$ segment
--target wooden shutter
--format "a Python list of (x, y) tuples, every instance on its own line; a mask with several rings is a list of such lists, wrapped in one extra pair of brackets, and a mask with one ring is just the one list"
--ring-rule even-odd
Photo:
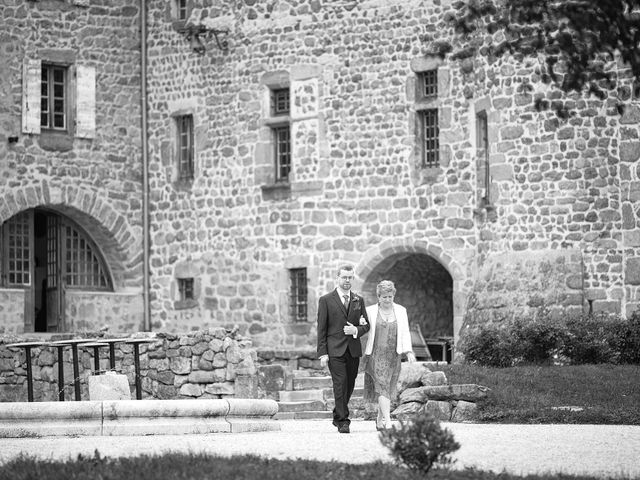
[(25, 59), (23, 65), (23, 84), (22, 107), (22, 133), (40, 134), (41, 111), (40, 107), (41, 97), (41, 62), (38, 60)]
[(96, 81), (95, 68), (88, 66), (82, 66), (78, 65), (76, 69), (76, 131), (76, 136), (83, 138), (94, 138), (96, 127), (95, 117), (96, 104), (95, 100), (96, 92)]

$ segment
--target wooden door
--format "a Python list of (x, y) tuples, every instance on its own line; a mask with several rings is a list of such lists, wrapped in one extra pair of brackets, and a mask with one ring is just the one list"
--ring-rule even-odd
[(46, 296), (47, 332), (54, 332), (64, 331), (64, 320), (63, 316), (64, 308), (64, 287), (60, 268), (61, 264), (61, 242), (60, 236), (61, 232), (60, 219), (57, 215), (47, 215), (47, 263)]

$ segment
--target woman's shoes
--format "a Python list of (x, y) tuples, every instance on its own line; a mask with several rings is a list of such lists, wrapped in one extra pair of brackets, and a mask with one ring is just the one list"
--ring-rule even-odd
[(383, 421), (377, 421), (376, 419), (376, 430), (379, 431), (383, 431), (389, 428), (389, 424), (387, 422)]

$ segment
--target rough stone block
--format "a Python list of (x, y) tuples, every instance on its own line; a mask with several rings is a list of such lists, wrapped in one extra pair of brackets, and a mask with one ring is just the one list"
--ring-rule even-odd
[(422, 378), (427, 374), (432, 373), (425, 362), (413, 362), (415, 363), (402, 362), (400, 373), (398, 378), (397, 389), (398, 392), (402, 392), (408, 388), (416, 387), (422, 385)]
[(424, 407), (423, 412), (428, 413), (432, 415), (437, 419), (443, 421), (449, 421), (451, 418), (452, 409), (452, 405), (447, 401), (442, 401), (430, 400), (425, 403)]
[(131, 394), (127, 376), (125, 375), (107, 372), (103, 375), (93, 375), (88, 378), (89, 399), (93, 401), (112, 400), (131, 400)]
[(490, 388), (474, 384), (460, 384), (458, 385), (426, 386), (415, 388), (411, 388), (406, 390), (400, 394), (400, 403), (418, 402), (425, 403), (429, 400), (440, 400), (444, 401), (459, 400), (471, 401), (476, 402), (487, 397)]
[(474, 402), (458, 401), (452, 412), (451, 417), (451, 421), (458, 422), (462, 422), (469, 421), (473, 420), (477, 409), (477, 405)]
[(410, 402), (399, 405), (391, 414), (391, 416), (400, 420), (403, 420), (422, 411), (424, 404), (421, 402)]

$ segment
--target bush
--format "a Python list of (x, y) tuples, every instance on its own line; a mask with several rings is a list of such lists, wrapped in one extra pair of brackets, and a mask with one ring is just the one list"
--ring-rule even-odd
[(455, 440), (452, 433), (448, 430), (441, 427), (439, 422), (432, 414), (425, 413), (411, 416), (408, 420), (402, 421), (398, 427), (394, 426), (380, 432), (380, 439), (383, 445), (389, 448), (397, 463), (406, 465), (410, 469), (418, 471), (426, 475), (435, 464), (444, 467), (450, 465), (453, 461), (449, 455), (461, 447)]
[(621, 328), (619, 350), (620, 348), (619, 359), (619, 363), (640, 364), (640, 310), (636, 310), (628, 320)]
[(564, 337), (562, 353), (571, 360), (572, 364), (618, 363), (620, 356), (621, 337), (627, 321), (602, 313), (594, 315), (569, 318), (566, 322), (566, 331)]
[(561, 350), (566, 329), (562, 323), (552, 319), (547, 310), (543, 309), (540, 315), (533, 319), (529, 318), (520, 319), (516, 321), (511, 325), (510, 329), (513, 333), (516, 348), (514, 353), (517, 357), (517, 363), (525, 362), (538, 364), (545, 363), (550, 363), (553, 355)]
[(460, 347), (465, 356), (466, 361), (484, 366), (499, 367), (509, 367), (514, 365), (515, 357), (514, 353), (515, 349), (513, 338), (506, 329), (493, 325), (484, 325), (475, 330), (466, 334), (464, 342)]

